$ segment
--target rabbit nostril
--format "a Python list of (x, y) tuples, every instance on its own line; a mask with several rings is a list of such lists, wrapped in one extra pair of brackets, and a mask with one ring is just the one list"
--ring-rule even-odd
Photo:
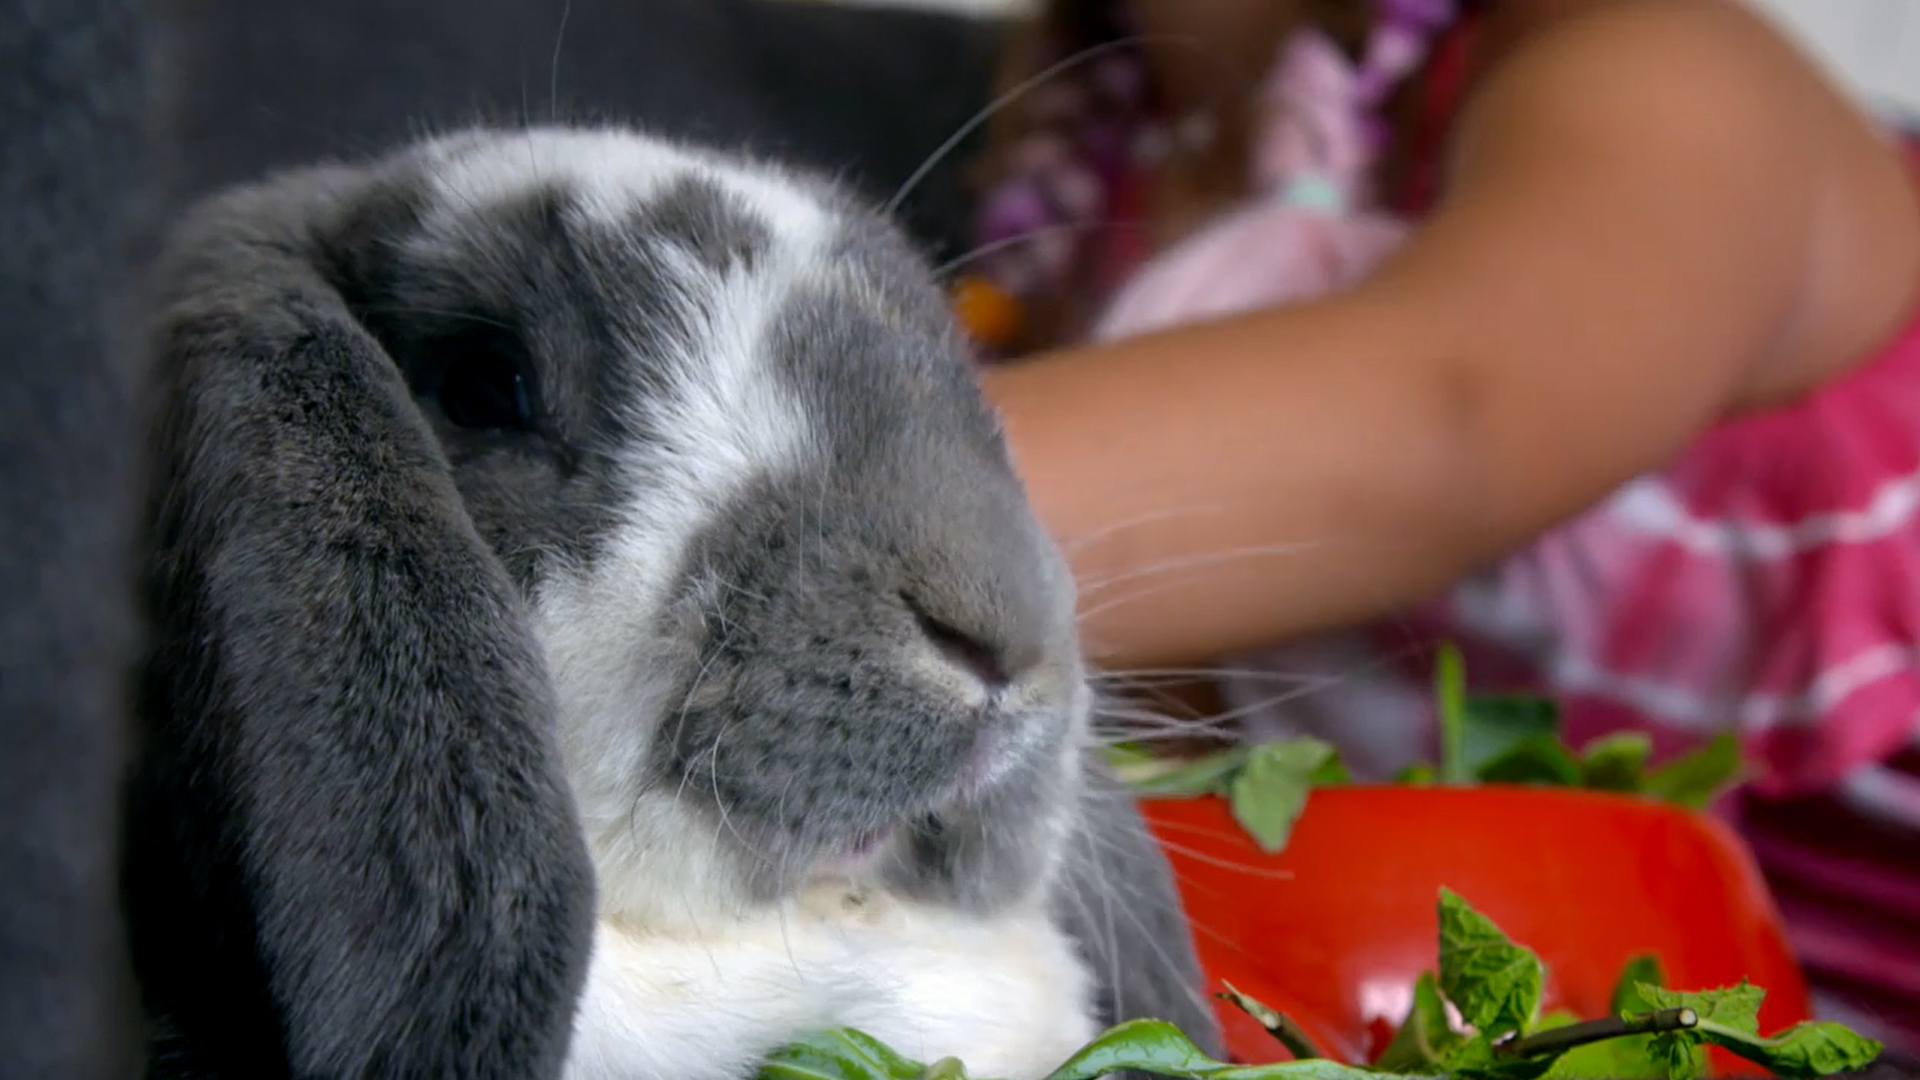
[(956, 629), (931, 615), (909, 599), (908, 604), (923, 635), (950, 662), (978, 678), (991, 689), (1002, 689), (1012, 681), (999, 653), (989, 645)]

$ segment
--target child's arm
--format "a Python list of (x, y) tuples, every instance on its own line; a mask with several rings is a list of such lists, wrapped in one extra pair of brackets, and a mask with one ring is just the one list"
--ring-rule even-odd
[(1724, 412), (1786, 397), (1831, 375), (1897, 328), (1920, 278), (1920, 221), (1898, 160), (1804, 62), (1756, 19), (1716, 0), (1566, 4), (1534, 22), (1477, 91), (1461, 123), (1449, 198), (1400, 256), (1366, 284), (1339, 298), (1057, 355), (989, 373), (987, 389), (1004, 411), (1015, 456), (1043, 517), (1067, 546), (1081, 580), (1087, 641), (1096, 658), (1117, 666), (1194, 661), (1376, 614), (1435, 592), (1668, 458)]

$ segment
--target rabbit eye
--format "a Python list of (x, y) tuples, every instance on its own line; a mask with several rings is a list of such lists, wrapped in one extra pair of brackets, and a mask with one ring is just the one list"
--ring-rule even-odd
[(532, 391), (529, 376), (519, 348), (502, 332), (478, 331), (460, 334), (436, 344), (435, 351), (442, 352), (446, 363), (437, 394), (442, 413), (456, 426), (472, 429), (527, 429), (533, 425)]

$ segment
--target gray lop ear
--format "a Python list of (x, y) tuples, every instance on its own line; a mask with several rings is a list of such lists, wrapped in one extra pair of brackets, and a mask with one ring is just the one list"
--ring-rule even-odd
[(593, 913), (593, 874), (552, 735), (555, 702), (522, 602), (465, 511), (440, 447), (393, 362), (348, 308), (354, 249), (386, 235), (378, 215), (409, 215), (406, 186), (344, 169), (307, 173), (219, 199), (179, 232), (163, 265), (158, 339), (160, 395), (145, 579), (155, 636), (140, 688), (144, 744), (129, 797), (128, 912), (135, 962), (154, 1032), (150, 1077), (556, 1077), (588, 959)]
[(1069, 844), (1063, 876), (1055, 895), (1056, 916), (1083, 948), (1101, 994), (1098, 1019), (1106, 1025), (1137, 1018), (1161, 1019), (1181, 1028), (1203, 1051), (1217, 1057), (1223, 1048), (1217, 1019), (1208, 1002), (1204, 976), (1193, 945), (1192, 932), (1168, 862), (1149, 830), (1134, 798), (1093, 749), (1085, 754), (1081, 825)]

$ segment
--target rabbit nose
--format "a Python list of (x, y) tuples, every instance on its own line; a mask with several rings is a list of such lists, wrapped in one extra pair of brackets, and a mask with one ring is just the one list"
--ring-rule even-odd
[(996, 691), (1005, 688), (1014, 680), (1002, 650), (933, 616), (909, 597), (907, 603), (923, 636), (933, 645), (937, 653), (958, 668), (976, 677), (990, 690)]

